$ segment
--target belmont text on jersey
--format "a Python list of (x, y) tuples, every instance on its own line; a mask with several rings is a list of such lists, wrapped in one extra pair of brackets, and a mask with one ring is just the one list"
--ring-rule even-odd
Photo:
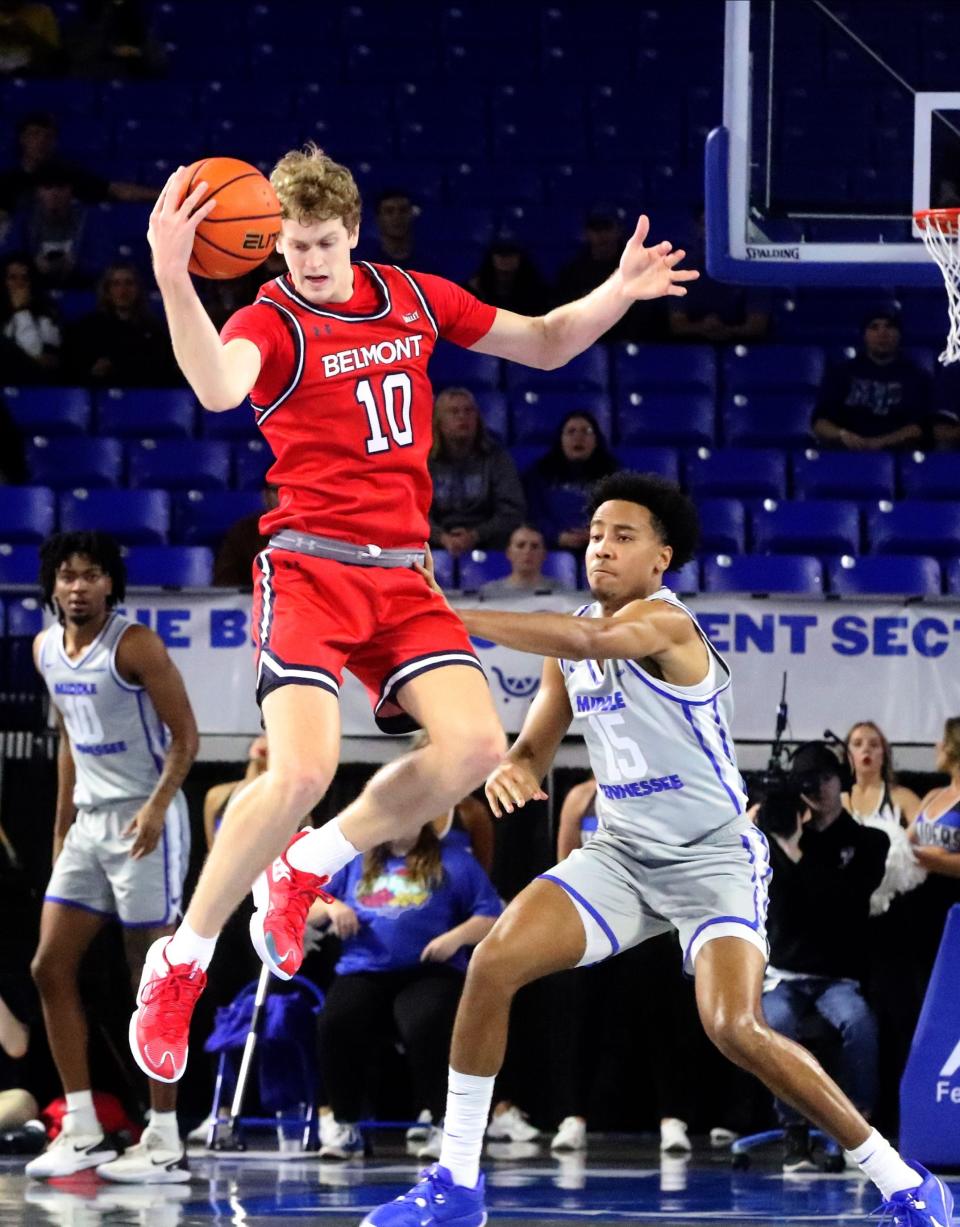
[(284, 529), (384, 548), (421, 549), (429, 536), (428, 512), (433, 492), (427, 465), (432, 441), (433, 393), (426, 368), (439, 336), (468, 347), (488, 332), (496, 311), (445, 279), (392, 267), (362, 263), (354, 264), (354, 291), (348, 302), (317, 305), (300, 296), (287, 275), (264, 284), (255, 303), (232, 316), (220, 334), (225, 342), (241, 336), (259, 346), (262, 368), (250, 396), (258, 424), (276, 459), (266, 478), (279, 488), (279, 505), (260, 520), (264, 536)]
[[(728, 827), (747, 826), (746, 797), (735, 757), (731, 732), (732, 706), (729, 669), (697, 626), (708, 653), (711, 668), (702, 683), (691, 687), (674, 686), (648, 673), (633, 660), (560, 661), (578, 733), (582, 731), (598, 786), (597, 807), (600, 829), (634, 845), (647, 839), (672, 846), (694, 843)], [(647, 599), (668, 601), (694, 616), (664, 587)], [(596, 617), (602, 612), (597, 602), (578, 611), (579, 616)]]

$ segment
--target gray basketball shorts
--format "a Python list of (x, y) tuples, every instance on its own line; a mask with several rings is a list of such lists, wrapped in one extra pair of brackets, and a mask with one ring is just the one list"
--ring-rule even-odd
[(593, 964), (673, 928), (677, 930), (684, 957), (684, 970), (692, 975), (696, 957), (705, 944), (716, 937), (736, 936), (754, 944), (767, 958), (766, 921), (768, 884), (771, 874), (767, 841), (752, 824), (747, 830), (719, 834), (715, 841), (680, 847), (647, 841), (635, 845), (602, 831), (541, 877), (562, 887), (578, 909), (586, 933), (586, 949), (579, 966)]
[(136, 861), (129, 856), (135, 837), (121, 835), (140, 807), (143, 801), (127, 802), (111, 807), (79, 810), (55, 862), (44, 899), (117, 919), (127, 928), (162, 927), (173, 923), (181, 913), (183, 888), (190, 853), (190, 828), (185, 798), (179, 793), (167, 811), (164, 830), (154, 851)]

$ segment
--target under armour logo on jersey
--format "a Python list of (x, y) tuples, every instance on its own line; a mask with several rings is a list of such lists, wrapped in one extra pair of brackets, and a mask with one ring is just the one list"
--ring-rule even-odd
[(292, 870), (282, 857), (275, 860), (272, 867), (273, 877), (279, 879), (292, 880)]
[(418, 310), (401, 315), (404, 323), (411, 323), (416, 321), (420, 318), (420, 314)]
[[(332, 335), (332, 325), (327, 323), (323, 325), (323, 332), (327, 335)], [(321, 335), (321, 331), (319, 326), (315, 325), (313, 327), (313, 335), (318, 339)]]

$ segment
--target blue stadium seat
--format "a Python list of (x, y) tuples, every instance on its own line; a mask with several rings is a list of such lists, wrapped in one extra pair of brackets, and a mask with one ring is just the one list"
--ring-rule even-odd
[(775, 449), (727, 448), (714, 451), (703, 449), (688, 459), (686, 469), (687, 488), (692, 495), (702, 497), (714, 495), (747, 498), (782, 499), (786, 493), (786, 461), (783, 453)]
[(514, 393), (530, 389), (536, 391), (563, 391), (567, 392), (606, 391), (609, 383), (609, 375), (607, 354), (603, 346), (595, 345), (575, 357), (563, 366), (553, 370), (539, 370), (516, 363), (505, 363), (506, 388), (509, 392)]
[(273, 455), (266, 443), (261, 439), (253, 439), (233, 444), (233, 459), (234, 487), (241, 491), (262, 489), (267, 472), (274, 460)]
[(54, 530), (56, 504), (54, 492), (49, 488), (41, 486), (0, 486), (0, 535), (6, 542), (15, 543), (40, 542)]
[(871, 509), (867, 518), (868, 539), (872, 552), (882, 554), (923, 554), (941, 558), (955, 556), (960, 538), (960, 502), (950, 503), (925, 500), (903, 501), (891, 507), (883, 506)]
[(946, 586), (947, 592), (952, 595), (960, 595), (960, 557), (950, 559), (945, 568), (947, 585)]
[(447, 551), (442, 549), (432, 550), (435, 577), (443, 590), (454, 590), (457, 586), (457, 560)]
[(634, 391), (618, 398), (617, 419), (617, 437), (620, 443), (630, 445), (712, 446), (716, 431), (715, 399), (712, 393), (676, 392), (656, 389), (649, 393)]
[(60, 528), (64, 531), (102, 531), (112, 535), (123, 544), (162, 544), (166, 540), (170, 525), (170, 497), (165, 491), (153, 489), (131, 490), (85, 490), (79, 489), (59, 495), (59, 510)]
[(726, 592), (820, 594), (823, 590), (822, 564), (816, 557), (800, 555), (787, 555), (781, 556), (740, 554), (735, 556), (722, 555), (708, 558), (703, 563), (704, 592)]
[(131, 488), (159, 488), (172, 490), (207, 489), (226, 489), (230, 482), (230, 445), (222, 441), (197, 441), (190, 439), (143, 439), (129, 444), (127, 449), (128, 483)]
[(697, 507), (700, 523), (700, 547), (703, 552), (722, 554), (743, 553), (746, 548), (747, 519), (745, 505), (738, 499), (717, 497), (697, 499)]
[(36, 585), (38, 578), (39, 558), (37, 549), (32, 544), (12, 545), (4, 543), (0, 545), (0, 586), (11, 584), (27, 584)]
[(126, 438), (192, 438), (196, 413), (196, 400), (189, 389), (129, 389), (109, 388), (98, 394), (98, 428), (101, 433)]
[(238, 519), (264, 510), (260, 492), (252, 491), (193, 491), (175, 496), (174, 529), (173, 539), (178, 543), (193, 545), (218, 545), (228, 528)]
[(819, 451), (810, 448), (805, 454), (794, 456), (792, 463), (795, 498), (843, 498), (863, 500), (893, 499), (895, 484), (894, 459), (890, 453), (852, 453), (844, 451)]
[(925, 453), (918, 451), (899, 456), (900, 481), (903, 495), (908, 498), (956, 500), (960, 495), (960, 460), (955, 452)]
[(35, 436), (28, 450), (28, 467), (33, 481), (57, 489), (70, 489), (80, 486), (88, 488), (111, 488), (120, 485), (123, 471), (123, 447), (119, 440), (109, 438), (87, 437), (55, 437)]
[(517, 470), (522, 477), (538, 459), (544, 455), (546, 450), (543, 445), (513, 445), (508, 449)]
[(710, 345), (691, 345), (680, 348), (674, 345), (639, 344), (628, 342), (612, 348), (613, 374), (619, 391), (635, 389), (642, 392), (658, 388), (673, 391), (688, 389), (712, 393), (716, 390), (717, 376), (716, 351)]
[(877, 555), (857, 557), (845, 556), (827, 562), (830, 590), (841, 595), (876, 595), (927, 596), (940, 595), (942, 583), (940, 563), (934, 557), (913, 555)]
[(799, 502), (786, 502), (762, 507), (753, 511), (751, 518), (753, 550), (759, 553), (816, 553), (826, 555), (857, 554), (860, 550), (860, 515), (857, 503), (841, 500), (807, 500)]
[(5, 685), (8, 690), (14, 692), (35, 692), (40, 684), (32, 653), (33, 640), (43, 627), (44, 620), (42, 606), (36, 597), (8, 597), (5, 602), (6, 642)]
[(519, 443), (541, 442), (547, 444), (552, 443), (558, 431), (561, 422), (570, 412), (589, 411), (594, 415), (609, 441), (611, 434), (611, 416), (609, 400), (605, 394), (597, 392), (571, 392), (531, 391), (514, 394), (511, 398), (511, 406), (514, 440)]
[(236, 408), (221, 412), (200, 410), (200, 424), (202, 437), (206, 439), (218, 439), (230, 441), (241, 441), (261, 438), (256, 422), (254, 412), (248, 401), (244, 402)]
[(665, 585), (675, 592), (681, 594), (698, 593), (700, 589), (700, 570), (699, 563), (695, 560), (691, 560), (682, 567), (675, 570), (669, 570), (663, 577)]
[(502, 442), (506, 442), (510, 437), (511, 428), (508, 402), (504, 393), (489, 389), (478, 389), (475, 395), (484, 422), (489, 430), (493, 432)]
[(794, 448), (811, 446), (814, 442), (811, 426), (815, 397), (812, 392), (799, 389), (788, 392), (762, 390), (755, 392), (736, 392), (728, 397), (722, 411), (723, 433), (726, 444), (732, 446), (772, 446)]
[(475, 550), (460, 556), (460, 588), (465, 591), (475, 591), (487, 582), (505, 577), (510, 571), (510, 565), (503, 551), (493, 551)]
[(125, 559), (129, 585), (176, 587), (204, 587), (212, 584), (213, 554), (209, 548), (200, 546), (135, 546), (128, 550)]
[(86, 433), (89, 428), (91, 413), (90, 393), (84, 388), (60, 387), (4, 387), (2, 394), (15, 421), (25, 435), (32, 436), (76, 435)]
[(623, 468), (642, 473), (653, 472), (674, 481), (679, 481), (679, 456), (676, 448), (664, 447), (643, 447), (617, 446), (614, 453)]
[(500, 388), (501, 372), (501, 362), (499, 358), (473, 352), (448, 342), (440, 341), (429, 362), (429, 377), (436, 393), (448, 386), (463, 386), (475, 391), (483, 388), (494, 390)]
[(726, 349), (723, 358), (723, 371), (726, 390), (750, 392), (762, 389), (817, 388), (821, 382), (825, 366), (823, 350), (817, 346), (786, 345), (780, 344), (751, 346), (738, 344)]

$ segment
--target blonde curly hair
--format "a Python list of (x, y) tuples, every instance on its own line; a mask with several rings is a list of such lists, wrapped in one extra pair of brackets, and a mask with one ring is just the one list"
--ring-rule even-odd
[(335, 161), (313, 142), (308, 142), (303, 149), (288, 151), (273, 168), (270, 179), (281, 205), (282, 217), (306, 224), (340, 218), (348, 232), (352, 233), (358, 227), (361, 213), (361, 199), (357, 185), (349, 169)]

